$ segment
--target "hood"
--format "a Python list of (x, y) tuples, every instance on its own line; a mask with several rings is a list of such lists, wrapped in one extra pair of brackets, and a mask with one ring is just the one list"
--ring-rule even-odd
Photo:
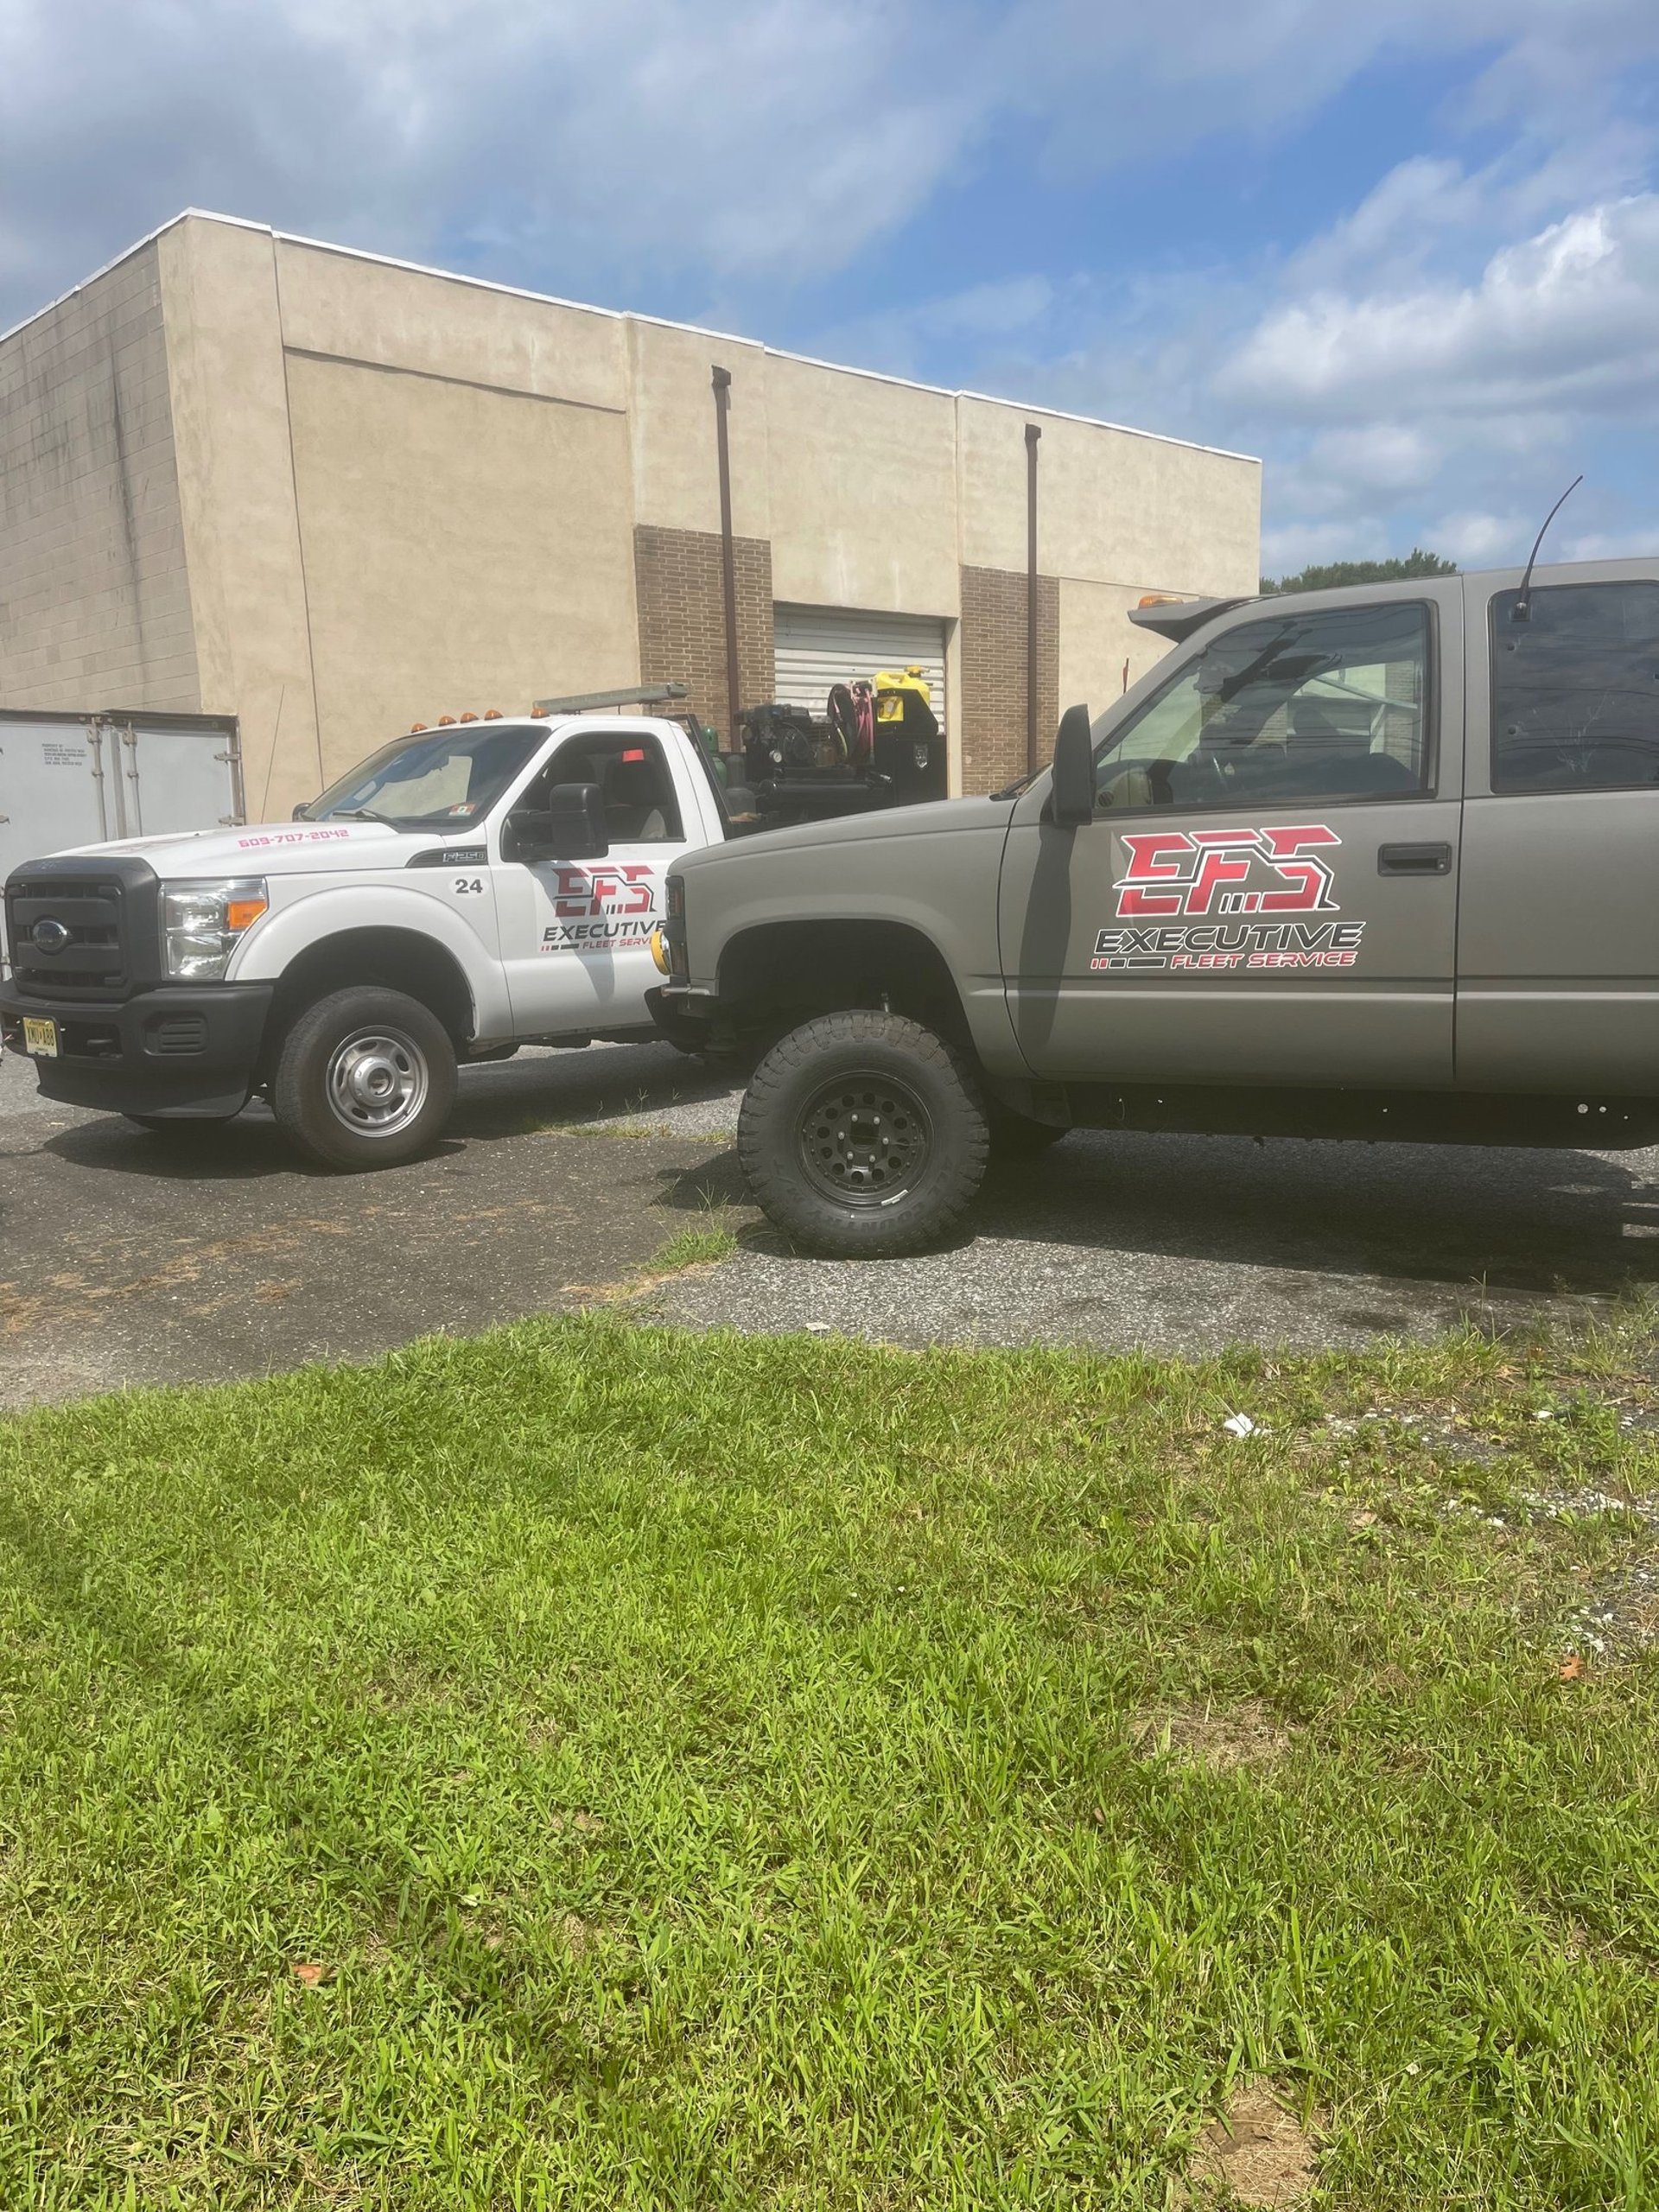
[(1012, 812), (1011, 801), (969, 797), (830, 818), (824, 821), (748, 835), (679, 857), (675, 863), (675, 873), (740, 860), (747, 852), (759, 849), (772, 855), (785, 849), (823, 847), (846, 842), (866, 844), (874, 840), (1007, 827)]
[(435, 833), (405, 834), (380, 823), (286, 822), (145, 836), (66, 849), (67, 855), (126, 855), (146, 861), (161, 878), (203, 879), (242, 875), (281, 876), (358, 869), (370, 871), (403, 866), (417, 850), (454, 843), (482, 844), (482, 823), (445, 835)]

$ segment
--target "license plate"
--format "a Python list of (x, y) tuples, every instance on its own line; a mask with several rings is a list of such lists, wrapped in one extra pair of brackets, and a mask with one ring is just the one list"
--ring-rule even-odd
[(23, 1023), (24, 1049), (26, 1053), (45, 1057), (59, 1057), (59, 1042), (55, 1020), (49, 1019), (33, 1019), (25, 1017)]

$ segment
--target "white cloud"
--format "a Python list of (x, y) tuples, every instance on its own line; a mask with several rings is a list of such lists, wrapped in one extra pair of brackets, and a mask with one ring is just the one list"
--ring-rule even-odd
[(1653, 392), (1659, 371), (1659, 195), (1644, 194), (1580, 212), (1494, 255), (1476, 283), (1366, 296), (1329, 291), (1277, 308), (1262, 320), (1218, 383), (1223, 392), (1240, 404), (1275, 411), (1360, 417), (1382, 406), (1465, 414), (1541, 407), (1603, 408)]

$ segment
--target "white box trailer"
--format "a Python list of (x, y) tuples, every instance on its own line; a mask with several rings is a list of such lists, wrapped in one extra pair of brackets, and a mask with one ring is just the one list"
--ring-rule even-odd
[[(237, 721), (233, 717), (113, 710), (88, 713), (0, 709), (0, 885), (19, 864), (69, 849), (129, 837), (240, 824), (246, 819)], [(0, 965), (6, 956), (0, 914)]]

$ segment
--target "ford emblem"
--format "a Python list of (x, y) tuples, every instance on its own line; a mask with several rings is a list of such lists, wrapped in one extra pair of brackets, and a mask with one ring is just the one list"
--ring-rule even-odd
[(49, 916), (35, 921), (32, 932), (32, 939), (36, 950), (44, 954), (54, 955), (60, 953), (71, 942), (71, 930), (60, 921)]

